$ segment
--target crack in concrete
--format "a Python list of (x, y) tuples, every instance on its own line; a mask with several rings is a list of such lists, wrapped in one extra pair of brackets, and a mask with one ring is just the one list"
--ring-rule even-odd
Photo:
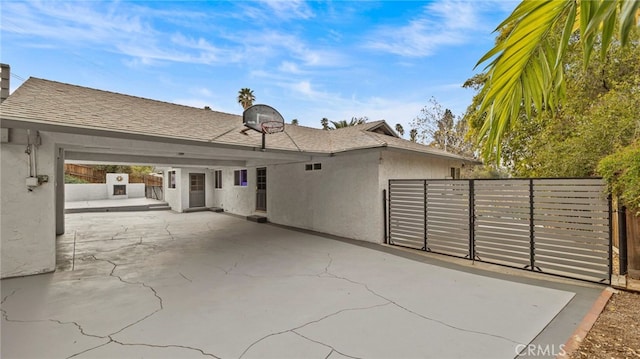
[(331, 346), (325, 343), (319, 342), (308, 338), (295, 331), (301, 329), (309, 325), (317, 323), (333, 316), (335, 316), (348, 311), (355, 311), (366, 310), (391, 304), (390, 300), (387, 303), (378, 304), (370, 306), (364, 307), (347, 308), (343, 309), (337, 311), (326, 315), (322, 317), (305, 323), (296, 327), (289, 329), (269, 334), (262, 337), (250, 344), (241, 354), (237, 359), (241, 359), (252, 347), (265, 340), (273, 336), (280, 335), (289, 332), (293, 333), (313, 342), (320, 344), (329, 348), (339, 353), (348, 357), (355, 358), (355, 357), (344, 354), (340, 352)]
[(210, 353), (208, 353), (201, 349), (193, 347), (180, 345), (156, 345), (152, 344), (134, 343), (126, 343), (118, 341), (110, 337), (111, 342), (124, 346), (141, 346), (159, 348), (178, 348), (191, 350), (199, 352), (203, 355), (211, 357), (218, 359), (222, 358)]
[[(155, 288), (143, 282), (133, 282), (125, 280), (114, 273), (118, 266), (117, 264), (110, 260), (97, 258), (95, 255), (87, 256), (97, 261), (104, 261), (110, 263), (113, 267), (109, 276), (117, 278), (123, 283), (131, 285), (140, 285), (151, 290), (159, 302), (160, 307), (151, 313), (140, 319), (123, 327), (117, 331), (105, 336), (88, 333), (78, 322), (73, 321), (67, 322), (55, 319), (37, 320), (24, 320), (10, 319), (6, 310), (0, 308), (0, 312), (4, 320), (10, 322), (26, 323), (53, 322), (62, 325), (71, 325), (75, 326), (82, 336), (108, 340), (107, 342), (71, 355), (66, 358), (73, 358), (111, 343), (116, 343), (125, 346), (143, 346), (161, 348), (179, 348), (197, 351), (203, 355), (219, 359), (221, 358), (213, 354), (205, 352), (203, 349), (187, 346), (174, 344), (164, 345), (137, 343), (127, 343), (115, 340), (112, 336), (117, 334), (132, 326), (137, 324), (150, 317), (164, 308), (163, 300), (158, 294)], [(15, 294), (18, 290), (13, 290), (11, 293), (3, 297), (0, 304), (4, 304), (7, 299)]]
[(185, 276), (185, 275), (180, 272), (179, 273), (180, 277), (181, 276), (186, 280), (192, 283), (193, 281), (189, 278)]
[(358, 359), (364, 359), (362, 358), (346, 354), (343, 352), (339, 351), (333, 347), (325, 343), (318, 341), (314, 340), (299, 333), (294, 330), (291, 332), (307, 340), (318, 344), (327, 347), (331, 349), (331, 351), (327, 357), (327, 358), (334, 352), (335, 352), (349, 358)]
[(487, 336), (507, 341), (513, 344), (522, 344), (509, 338), (500, 335), (464, 328), (455, 326), (444, 321), (426, 316), (416, 312), (408, 308), (403, 306), (396, 302), (376, 292), (370, 288), (367, 284), (354, 281), (348, 278), (338, 276), (332, 273), (326, 272), (330, 275), (337, 279), (344, 280), (353, 284), (361, 285), (362, 286), (373, 295), (385, 300), (397, 307), (405, 311), (428, 321), (434, 322), (450, 328), (455, 330)]
[(77, 231), (78, 230), (74, 230), (73, 248), (72, 263), (72, 271), (75, 269), (75, 265), (76, 249)]
[(170, 225), (170, 223), (167, 223), (164, 229), (168, 233), (172, 240), (175, 240), (175, 238), (171, 232), (170, 232), (168, 228)]
[(159, 302), (159, 308), (138, 320), (129, 324), (115, 332), (108, 334), (111, 336), (119, 333), (147, 319), (161, 310), (164, 309), (163, 299), (159, 296), (156, 290), (151, 286), (143, 282), (136, 282), (128, 281), (119, 276), (115, 274), (118, 264), (108, 259), (104, 259), (98, 258), (94, 255), (91, 255), (87, 258), (92, 258), (97, 261), (103, 261), (109, 263), (113, 266), (109, 274), (110, 277), (116, 278), (123, 283), (131, 285), (139, 285), (144, 287), (150, 289)]
[(11, 293), (3, 297), (1, 301), (0, 300), (0, 305), (5, 303), (6, 300), (17, 292), (17, 291), (15, 288)]
[(332, 349), (327, 355), (324, 359), (327, 359), (336, 351)]
[[(88, 352), (99, 348), (107, 345), (111, 343), (112, 342), (111, 340), (107, 341), (107, 342), (91, 348), (86, 349), (82, 351), (71, 355), (66, 358), (67, 359), (73, 358), (77, 356)], [(105, 339), (107, 338), (106, 336)]]
[(123, 227), (124, 227), (124, 231), (120, 231), (115, 233), (111, 238), (111, 240), (117, 239), (115, 237), (119, 236), (118, 235), (126, 233), (128, 231), (128, 227), (120, 226)]

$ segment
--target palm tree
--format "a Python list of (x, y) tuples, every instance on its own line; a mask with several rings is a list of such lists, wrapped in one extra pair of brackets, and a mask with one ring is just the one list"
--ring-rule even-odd
[(329, 120), (326, 118), (322, 118), (321, 123), (323, 130), (328, 130), (329, 128)]
[(399, 133), (401, 137), (404, 135), (404, 131), (403, 126), (399, 123), (395, 125), (395, 131)]
[(418, 133), (417, 129), (413, 128), (414, 129), (411, 129), (409, 133), (411, 143), (412, 142), (417, 142), (417, 137)]
[(239, 91), (237, 100), (238, 102), (245, 110), (253, 105), (255, 98), (254, 94), (252, 89), (247, 88), (243, 88)]
[(350, 127), (366, 123), (367, 119), (367, 117), (355, 118), (357, 117), (351, 117), (353, 118), (349, 121), (345, 120), (335, 121), (330, 121), (332, 125), (333, 126), (328, 129), (337, 129), (341, 128)]
[[(628, 44), (631, 29), (636, 26), (640, 17), (640, 0), (561, 0), (551, 1), (523, 0), (506, 20), (496, 28), (504, 33), (496, 41), (495, 46), (480, 59), (477, 65), (490, 61), (487, 66), (487, 80), (481, 91), (484, 96), (479, 113), (486, 113), (487, 117), (479, 134), (484, 143), (483, 157), (489, 158), (494, 149), (499, 159), (502, 140), (517, 119), (522, 107), (527, 115), (547, 110), (554, 111), (564, 96), (563, 60), (572, 34), (579, 31), (579, 41), (582, 45), (584, 65), (588, 65), (596, 41), (600, 41), (602, 50), (600, 55), (604, 58), (614, 37), (619, 40), (624, 47)], [(560, 35), (556, 36), (556, 28)]]
[(298, 119), (295, 119), (291, 120), (291, 125), (297, 126), (299, 123)]

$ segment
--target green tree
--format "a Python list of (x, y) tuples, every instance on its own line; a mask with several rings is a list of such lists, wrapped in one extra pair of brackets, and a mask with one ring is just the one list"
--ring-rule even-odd
[(255, 98), (254, 94), (252, 89), (247, 88), (242, 88), (238, 93), (237, 101), (245, 110), (253, 105)]
[(409, 133), (411, 143), (412, 142), (417, 142), (418, 130), (414, 128), (412, 128)]
[(322, 118), (321, 123), (322, 129), (325, 130), (329, 130), (329, 120), (326, 118)]
[[(476, 66), (489, 62), (486, 71), (487, 80), (483, 88), (483, 100), (480, 107), (480, 113), (486, 113), (487, 119), (478, 132), (484, 143), (483, 154), (488, 159), (495, 150), (498, 159), (502, 146), (502, 140), (513, 127), (515, 122), (522, 118), (519, 113), (523, 107), (528, 118), (536, 112), (541, 113), (548, 110), (555, 112), (566, 94), (565, 81), (563, 74), (565, 57), (570, 40), (575, 31), (579, 31), (578, 41), (582, 44), (584, 66), (588, 65), (595, 44), (600, 41), (601, 59), (605, 58), (613, 40), (617, 38), (624, 47), (628, 44), (631, 31), (637, 25), (640, 2), (623, 0), (568, 0), (546, 1), (524, 0), (516, 8), (509, 17), (498, 26), (498, 30), (503, 30), (505, 35), (499, 39), (494, 47), (481, 58)], [(561, 36), (553, 36), (558, 31)]]
[(404, 134), (404, 130), (403, 126), (399, 123), (395, 125), (395, 129), (398, 134), (402, 137)]
[(468, 126), (466, 122), (454, 115), (449, 109), (444, 109), (433, 96), (427, 105), (422, 109), (420, 114), (415, 118), (411, 122), (412, 129), (416, 130), (415, 142), (426, 143), (433, 147), (439, 148), (445, 151), (455, 153), (472, 157), (474, 145), (467, 137)]
[(349, 121), (345, 120), (335, 121), (330, 121), (332, 125), (328, 128), (331, 129), (337, 129), (341, 128), (350, 127), (366, 123), (368, 119), (367, 117), (359, 117), (361, 118), (351, 117), (353, 118)]
[[(592, 176), (597, 174), (597, 165), (602, 158), (627, 145), (640, 135), (640, 122), (637, 115), (640, 104), (640, 93), (637, 86), (640, 81), (640, 37), (638, 29), (633, 29), (630, 35), (631, 43), (624, 49), (619, 42), (612, 43), (606, 59), (594, 58), (585, 68), (583, 62), (583, 50), (576, 38), (571, 41), (565, 55), (565, 65), (562, 73), (567, 91), (571, 96), (566, 97), (555, 112), (545, 111), (535, 116), (528, 116), (524, 108), (520, 109), (517, 119), (501, 141), (502, 149), (496, 159), (515, 176), (570, 177)], [(485, 124), (486, 114), (481, 112), (480, 104), (483, 99), (482, 85), (487, 78), (481, 74), (467, 81), (464, 86), (480, 90), (464, 115), (471, 128), (469, 136), (474, 137)], [(594, 49), (598, 52), (600, 44), (595, 44)], [(492, 156), (498, 155), (492, 151)]]
[(299, 123), (298, 119), (295, 119), (291, 120), (291, 125), (292, 125), (296, 126), (300, 124)]

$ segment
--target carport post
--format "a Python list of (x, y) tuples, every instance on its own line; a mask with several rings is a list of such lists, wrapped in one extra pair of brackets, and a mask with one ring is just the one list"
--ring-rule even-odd
[(54, 179), (55, 189), (55, 213), (56, 235), (62, 235), (65, 231), (64, 213), (65, 203), (65, 196), (64, 155), (64, 149), (56, 146), (55, 181)]

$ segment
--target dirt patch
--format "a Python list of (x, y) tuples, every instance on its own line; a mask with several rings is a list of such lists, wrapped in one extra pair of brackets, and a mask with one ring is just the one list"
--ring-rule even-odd
[(570, 357), (571, 359), (598, 358), (640, 358), (640, 294), (621, 291), (612, 296), (605, 308), (580, 346)]

